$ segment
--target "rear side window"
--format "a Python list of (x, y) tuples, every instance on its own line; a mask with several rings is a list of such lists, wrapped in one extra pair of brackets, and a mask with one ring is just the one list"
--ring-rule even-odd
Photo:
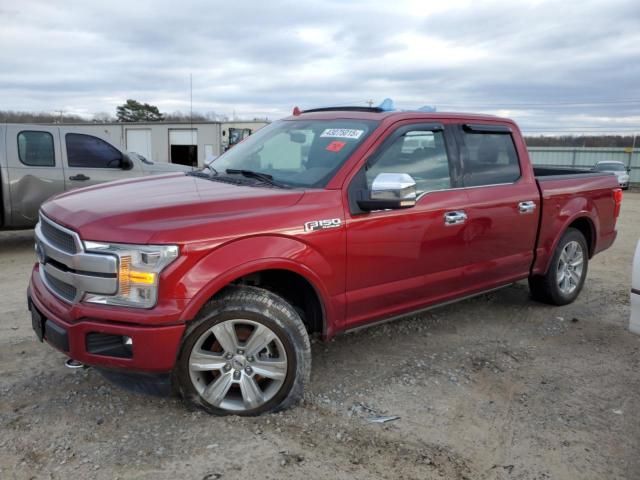
[(463, 183), (464, 187), (512, 183), (519, 179), (521, 174), (517, 153), (510, 133), (479, 132), (462, 129), (462, 138), (461, 147)]
[(51, 167), (55, 166), (54, 142), (53, 137), (50, 133), (38, 131), (23, 131), (18, 134), (18, 148), (19, 158), (22, 163), (29, 166), (47, 167)]
[(90, 135), (69, 133), (65, 135), (68, 163), (69, 167), (100, 168), (122, 168), (122, 153), (106, 142), (96, 137)]

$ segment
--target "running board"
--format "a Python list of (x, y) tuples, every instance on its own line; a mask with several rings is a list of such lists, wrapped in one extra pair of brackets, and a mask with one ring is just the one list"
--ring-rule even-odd
[(426, 312), (438, 308), (473, 298), (478, 296), (497, 291), (515, 284), (517, 282), (511, 282), (511, 283), (485, 290), (462, 297), (431, 305), (426, 307), (396, 315), (347, 329), (339, 333), (339, 335), (358, 331), (372, 327), (377, 326)]

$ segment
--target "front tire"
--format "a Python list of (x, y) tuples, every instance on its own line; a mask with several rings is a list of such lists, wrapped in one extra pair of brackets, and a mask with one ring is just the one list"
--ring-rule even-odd
[(533, 298), (544, 303), (561, 306), (571, 303), (577, 298), (584, 284), (588, 269), (588, 247), (584, 235), (577, 229), (569, 228), (562, 237), (555, 250), (549, 269), (545, 275), (529, 277), (529, 286)]
[(302, 320), (293, 307), (280, 297), (264, 289), (246, 286), (234, 287), (229, 288), (206, 304), (186, 332), (173, 376), (174, 383), (184, 400), (213, 414), (257, 415), (290, 407), (302, 398), (304, 385), (309, 380), (311, 360), (309, 339)]

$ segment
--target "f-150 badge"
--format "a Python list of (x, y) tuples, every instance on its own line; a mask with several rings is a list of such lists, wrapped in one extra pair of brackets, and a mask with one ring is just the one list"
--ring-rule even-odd
[(306, 222), (304, 226), (306, 232), (322, 230), (324, 229), (337, 228), (342, 225), (342, 221), (338, 217), (333, 219), (328, 219)]

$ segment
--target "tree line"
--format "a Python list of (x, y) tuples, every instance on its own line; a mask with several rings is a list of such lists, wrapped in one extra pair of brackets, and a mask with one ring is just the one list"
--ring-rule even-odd
[[(117, 106), (115, 115), (105, 112), (99, 112), (89, 118), (60, 111), (55, 113), (14, 111), (10, 110), (0, 111), (0, 122), (5, 123), (100, 123), (121, 122), (125, 123), (140, 122), (156, 122), (160, 121), (182, 123), (212, 121), (230, 121), (229, 117), (212, 111), (204, 114), (198, 112), (186, 113), (179, 111), (168, 113), (160, 112), (157, 106), (132, 99), (128, 99), (124, 104)], [(539, 135), (539, 136), (525, 136), (526, 145), (532, 147), (591, 147), (626, 148), (635, 147), (635, 137), (631, 135), (561, 135), (557, 136)], [(267, 120), (255, 118), (253, 120)]]
[[(129, 98), (124, 104), (117, 106), (115, 115), (105, 112), (97, 112), (90, 117), (86, 117), (61, 111), (52, 113), (48, 112), (29, 112), (9, 110), (0, 111), (0, 122), (5, 123), (100, 123), (121, 122), (125, 123), (140, 122), (157, 122), (161, 121), (178, 123), (212, 121), (227, 121), (231, 119), (226, 115), (212, 111), (204, 113), (197, 112), (189, 113), (178, 111), (167, 113), (160, 112), (157, 106), (146, 103), (142, 103)], [(253, 120), (264, 120), (255, 118)]]
[(640, 138), (636, 142), (633, 135), (564, 135), (560, 136), (526, 136), (525, 140), (528, 147), (581, 147), (585, 148), (592, 147), (625, 148), (640, 147)]

